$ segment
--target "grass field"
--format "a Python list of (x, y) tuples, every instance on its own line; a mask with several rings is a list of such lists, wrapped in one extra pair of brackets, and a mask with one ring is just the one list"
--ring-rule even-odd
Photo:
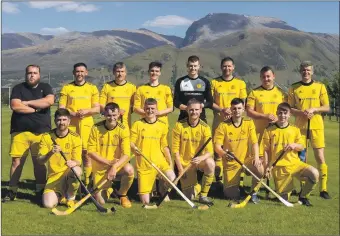
[[(34, 187), (32, 161), (28, 158), (23, 172), (17, 201), (1, 204), (2, 228), (1, 226), (2, 235), (119, 235), (206, 235), (239, 234), (246, 235), (250, 234), (261, 235), (339, 235), (339, 123), (325, 119), (326, 135), (326, 158), (329, 169), (329, 179), (328, 184), (329, 192), (333, 198), (329, 200), (323, 200), (318, 195), (318, 186), (310, 198), (314, 206), (309, 208), (302, 206), (288, 208), (278, 202), (262, 199), (259, 205), (250, 204), (242, 209), (232, 209), (227, 207), (228, 201), (215, 197), (214, 201), (215, 205), (205, 212), (192, 209), (186, 202), (178, 199), (162, 204), (162, 208), (155, 210), (146, 210), (141, 208), (141, 204), (137, 201), (135, 184), (129, 193), (133, 200), (133, 207), (129, 209), (124, 209), (113, 202), (106, 204), (108, 208), (115, 205), (117, 212), (113, 215), (102, 215), (97, 212), (93, 204), (89, 203), (69, 216), (59, 217), (51, 214), (49, 210), (43, 208), (31, 202)], [(2, 107), (2, 120), (1, 129), (2, 141), (1, 145), (2, 163), (1, 175), (2, 181), (2, 191), (7, 187), (9, 178), (10, 159), (8, 155), (10, 140), (9, 132), (11, 111), (6, 107)], [(174, 124), (178, 114), (178, 110), (170, 116), (170, 124)], [(315, 166), (312, 149), (309, 153), (309, 163)], [(208, 121), (212, 121), (212, 114), (208, 111)], [(293, 196), (291, 201), (296, 203), (297, 197)], [(246, 177), (246, 183), (248, 186), (250, 177)], [(260, 197), (264, 197), (264, 192), (260, 192)]]

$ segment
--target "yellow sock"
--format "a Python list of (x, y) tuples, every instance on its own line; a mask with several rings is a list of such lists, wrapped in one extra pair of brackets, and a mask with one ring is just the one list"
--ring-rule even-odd
[(223, 165), (222, 160), (223, 159), (219, 158), (215, 160), (215, 177), (216, 181), (222, 181), (223, 175)]
[(242, 171), (240, 175), (240, 181), (239, 185), (240, 187), (244, 187), (244, 179), (245, 173)]
[(85, 177), (85, 185), (88, 185), (90, 182), (90, 176), (92, 172), (92, 166), (88, 166), (90, 167), (84, 167)]
[(118, 194), (122, 196), (126, 196), (128, 191), (133, 183), (134, 179), (134, 175), (129, 176), (125, 175), (121, 178), (120, 188), (118, 192)]
[(205, 196), (205, 198), (208, 194), (210, 188), (213, 181), (214, 176), (213, 174), (211, 175), (205, 175), (205, 173), (202, 179), (202, 185), (201, 196)]
[(72, 192), (73, 194), (71, 195), (75, 195), (77, 191), (80, 186), (80, 184), (78, 180), (74, 177), (75, 178), (71, 177), (73, 178), (69, 178), (69, 181), (68, 186), (70, 186), (67, 191), (68, 193)]
[(320, 185), (320, 192), (323, 191), (327, 191), (327, 187), (328, 173), (328, 166), (324, 163), (320, 165), (319, 166), (319, 171), (320, 175), (319, 179)]

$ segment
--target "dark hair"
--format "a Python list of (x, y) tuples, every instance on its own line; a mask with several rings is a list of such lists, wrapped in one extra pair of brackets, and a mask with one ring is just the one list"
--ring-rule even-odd
[(199, 57), (195, 55), (193, 55), (189, 57), (187, 61), (188, 63), (191, 62), (195, 62), (199, 61)]
[(54, 118), (57, 119), (57, 117), (64, 116), (69, 117), (67, 118), (71, 118), (71, 115), (69, 111), (65, 108), (60, 108), (56, 110), (55, 113)]
[(244, 106), (244, 100), (243, 100), (240, 98), (234, 98), (233, 100), (232, 98), (231, 105), (231, 106), (234, 105), (243, 104)]
[(189, 106), (193, 104), (199, 104), (203, 103), (201, 102), (195, 98), (191, 98), (187, 103), (187, 106)]
[(74, 64), (73, 69), (74, 70), (76, 70), (77, 67), (81, 67), (82, 66), (86, 68), (87, 70), (87, 65), (85, 63), (82, 62)]
[(145, 101), (144, 106), (149, 105), (157, 105), (157, 100), (153, 98), (147, 98)]
[(229, 61), (231, 61), (234, 66), (234, 60), (230, 57), (226, 57), (222, 59), (221, 62), (221, 68), (224, 63), (224, 62)]
[(106, 112), (110, 110), (113, 112), (116, 110), (120, 111), (118, 110), (120, 109), (118, 104), (113, 102), (109, 102), (111, 103), (107, 103), (104, 108), (105, 113)]
[(149, 72), (153, 67), (157, 67), (161, 69), (162, 67), (162, 63), (155, 61), (153, 63), (152, 61), (149, 65)]
[(27, 66), (25, 70), (27, 75), (28, 69), (29, 67), (33, 67), (38, 68), (40, 74), (40, 66), (35, 64), (31, 64)]
[(274, 69), (273, 71), (272, 67), (268, 66), (264, 66), (260, 71), (260, 75), (264, 74), (265, 72), (272, 71), (273, 74), (275, 74)]
[(118, 62), (114, 64), (113, 67), (113, 71), (116, 71), (116, 69), (120, 69), (125, 67), (126, 69), (126, 65), (122, 62)]
[(277, 111), (281, 110), (290, 111), (291, 111), (291, 106), (286, 102), (282, 102), (284, 103), (280, 103), (277, 108)]

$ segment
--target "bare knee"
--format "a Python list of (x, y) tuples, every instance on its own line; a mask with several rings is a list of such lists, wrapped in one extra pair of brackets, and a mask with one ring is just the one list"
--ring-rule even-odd
[(311, 166), (308, 169), (308, 171), (307, 176), (310, 181), (314, 183), (317, 183), (319, 179), (319, 173), (317, 169)]
[(17, 168), (19, 165), (20, 167), (21, 162), (21, 158), (12, 158), (12, 167)]
[(140, 194), (140, 199), (141, 203), (145, 205), (150, 203), (149, 196), (149, 194)]
[[(80, 167), (78, 166), (74, 167), (73, 168), (73, 169), (76, 174), (79, 178), (82, 176), (82, 171)], [(73, 172), (72, 171), (71, 175), (74, 176)]]
[(127, 163), (124, 167), (124, 172), (129, 176), (134, 176), (134, 169), (132, 165), (128, 163), (128, 165)]
[(42, 203), (45, 208), (52, 208), (56, 207), (58, 203), (58, 199), (57, 196), (51, 196), (51, 194), (44, 194), (42, 199)]
[(205, 159), (205, 166), (204, 171), (208, 173), (213, 173), (215, 169), (215, 163), (213, 159), (212, 158), (209, 158)]

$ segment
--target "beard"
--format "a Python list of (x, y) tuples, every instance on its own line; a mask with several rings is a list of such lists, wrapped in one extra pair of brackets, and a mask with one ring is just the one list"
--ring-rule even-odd
[(29, 79), (26, 79), (26, 83), (31, 87), (34, 87), (39, 84), (40, 80), (40, 78), (34, 81), (35, 82), (30, 82)]

